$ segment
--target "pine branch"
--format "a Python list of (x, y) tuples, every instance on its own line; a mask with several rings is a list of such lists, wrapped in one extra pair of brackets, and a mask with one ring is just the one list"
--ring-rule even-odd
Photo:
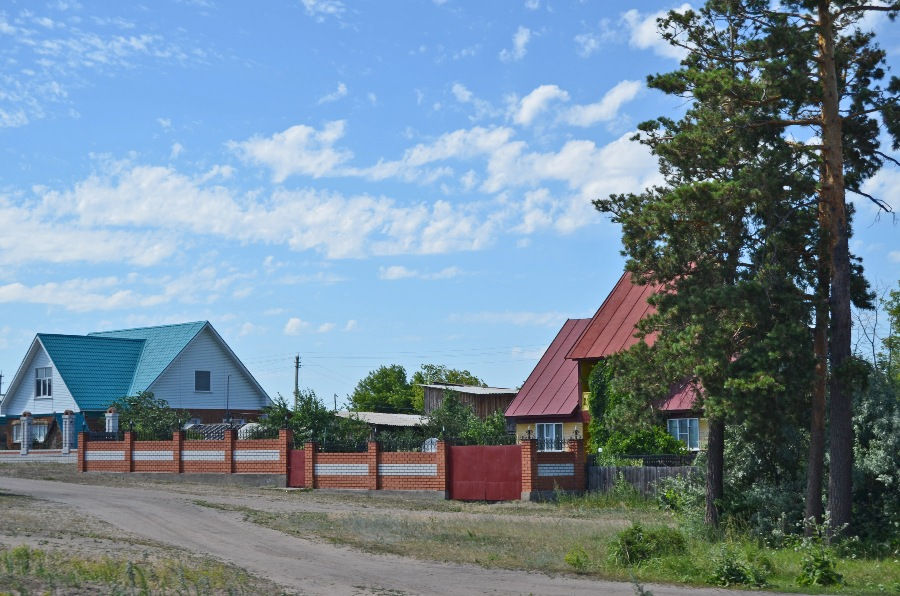
[(885, 6), (875, 5), (861, 5), (848, 7), (841, 10), (834, 14), (834, 19), (836, 20), (841, 17), (848, 14), (863, 12), (895, 12), (900, 11), (900, 2), (894, 2), (893, 4)]
[(900, 161), (880, 151), (876, 150), (875, 149), (875, 154), (892, 163), (895, 165), (900, 166)]
[(889, 204), (882, 200), (874, 197), (860, 190), (848, 187), (847, 186), (846, 190), (865, 197), (874, 203), (879, 209), (889, 213), (893, 212), (892, 208)]

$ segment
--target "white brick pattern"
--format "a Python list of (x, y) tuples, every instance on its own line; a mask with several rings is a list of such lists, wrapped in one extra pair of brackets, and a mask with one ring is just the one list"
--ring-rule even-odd
[(182, 452), (182, 461), (224, 461), (225, 457), (225, 453), (224, 450), (186, 450)]
[(280, 454), (279, 450), (235, 450), (233, 457), (234, 461), (280, 461)]
[(85, 461), (125, 461), (125, 455), (124, 451), (85, 451)]
[(561, 464), (538, 464), (538, 476), (541, 477), (566, 476), (574, 476), (574, 464), (570, 463), (565, 463)]
[(132, 456), (133, 461), (173, 461), (173, 451), (136, 450), (134, 450)]
[(388, 476), (437, 476), (437, 464), (379, 464), (378, 469), (379, 475)]
[(369, 472), (368, 464), (315, 464), (315, 474), (320, 475), (351, 476), (367, 476)]

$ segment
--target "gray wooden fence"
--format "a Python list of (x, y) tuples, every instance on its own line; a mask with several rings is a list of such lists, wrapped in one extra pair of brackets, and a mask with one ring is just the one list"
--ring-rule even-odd
[(668, 478), (678, 477), (689, 478), (699, 475), (698, 468), (689, 466), (673, 467), (639, 466), (611, 467), (587, 466), (587, 490), (609, 492), (613, 487), (619, 474), (642, 494), (649, 495), (654, 493), (656, 484)]

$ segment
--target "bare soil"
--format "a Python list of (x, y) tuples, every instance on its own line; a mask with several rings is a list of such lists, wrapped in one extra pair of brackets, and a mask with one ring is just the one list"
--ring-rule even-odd
[[(483, 512), (452, 502), (424, 504), (415, 500), (317, 492), (293, 493), (283, 490), (134, 481), (124, 476), (81, 474), (70, 482), (57, 481), (70, 472), (53, 468), (24, 470), (26, 465), (0, 466), (0, 494), (30, 496), (37, 499), (47, 522), (40, 531), (10, 530), (0, 511), (0, 543), (19, 544), (26, 540), (43, 547), (78, 549), (87, 552), (112, 548), (133, 549), (135, 556), (147, 556), (149, 550), (166, 546), (238, 566), (293, 592), (305, 594), (434, 594), (457, 595), (480, 594), (589, 594), (630, 595), (636, 593), (630, 583), (602, 581), (564, 574), (552, 576), (533, 572), (484, 568), (479, 566), (413, 559), (365, 552), (324, 542), (313, 535), (297, 537), (250, 523), (237, 508), (245, 507), (262, 512), (352, 512), (370, 508), (400, 516), (454, 516), (487, 515), (518, 517), (529, 504), (511, 504)], [(728, 594), (734, 591), (702, 588), (646, 585), (656, 596)], [(61, 526), (69, 528), (55, 536), (50, 528)], [(55, 480), (31, 479), (22, 476), (36, 476)], [(520, 520), (527, 524), (532, 515)]]

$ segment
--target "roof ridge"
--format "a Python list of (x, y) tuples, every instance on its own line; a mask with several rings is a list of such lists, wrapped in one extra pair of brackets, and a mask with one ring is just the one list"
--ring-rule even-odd
[(140, 327), (136, 327), (119, 329), (113, 329), (102, 331), (96, 331), (86, 334), (89, 336), (94, 336), (107, 333), (115, 333), (129, 331), (138, 331), (152, 329), (161, 329), (169, 327), (179, 327), (203, 324), (208, 324), (209, 320), (197, 320), (199, 321), (194, 321), (182, 323), (173, 323), (161, 325), (149, 325)]

